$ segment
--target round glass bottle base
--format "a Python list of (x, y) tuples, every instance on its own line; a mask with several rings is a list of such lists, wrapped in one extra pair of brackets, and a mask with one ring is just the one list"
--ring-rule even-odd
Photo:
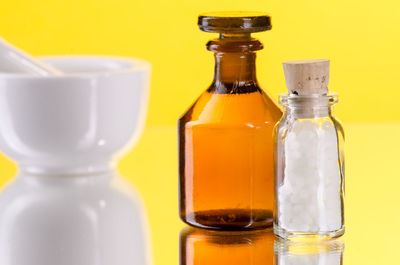
[(187, 214), (180, 217), (186, 223), (192, 226), (200, 228), (215, 230), (223, 230), (227, 231), (242, 230), (254, 230), (267, 228), (272, 226), (273, 222), (272, 211), (268, 210), (264, 210), (230, 209), (223, 209), (219, 210), (201, 211)]
[(275, 235), (281, 238), (291, 240), (302, 240), (313, 239), (328, 240), (334, 238), (340, 237), (344, 234), (345, 230), (344, 226), (338, 230), (332, 231), (310, 232), (308, 232), (288, 231), (276, 225), (274, 225), (274, 231)]

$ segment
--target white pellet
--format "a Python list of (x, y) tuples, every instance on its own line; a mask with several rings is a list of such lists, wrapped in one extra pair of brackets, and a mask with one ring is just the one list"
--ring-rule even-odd
[(303, 232), (325, 232), (334, 231), (341, 228), (341, 178), (338, 158), (337, 137), (335, 129), (332, 123), (327, 121), (322, 124), (315, 123), (310, 120), (297, 120), (288, 130), (284, 144), (285, 159), (284, 178), (282, 183), (278, 188), (278, 218), (280, 227), (288, 231)]

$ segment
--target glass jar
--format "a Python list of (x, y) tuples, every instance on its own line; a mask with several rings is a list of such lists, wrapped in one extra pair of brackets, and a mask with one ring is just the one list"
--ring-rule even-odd
[(275, 152), (274, 158), (275, 162), (275, 190), (276, 194), (275, 203), (274, 233), (283, 238), (304, 237), (324, 238), (341, 236), (344, 232), (343, 200), (344, 196), (344, 154), (343, 150), (344, 136), (343, 128), (334, 116), (332, 108), (338, 99), (337, 94), (332, 93), (327, 95), (291, 95), (284, 94), (280, 95), (279, 102), (284, 108), (283, 116), (276, 126), (274, 134)]

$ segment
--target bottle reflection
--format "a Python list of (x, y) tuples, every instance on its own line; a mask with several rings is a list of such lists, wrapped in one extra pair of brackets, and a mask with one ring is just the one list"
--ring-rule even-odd
[(297, 242), (275, 239), (271, 230), (240, 232), (220, 232), (191, 228), (187, 227), (181, 231), (180, 238), (180, 265), (229, 265), (233, 264), (238, 265), (323, 265), (343, 265), (343, 258), (344, 244), (341, 240)]
[(306, 242), (295, 242), (280, 240), (275, 241), (275, 255), (276, 265), (343, 265), (343, 259), (344, 243), (339, 240), (322, 241)]
[(238, 265), (264, 265), (273, 264), (274, 246), (274, 237), (272, 230), (268, 230), (247, 232), (223, 232), (209, 231), (200, 229), (186, 228), (181, 231), (180, 238), (180, 265), (212, 265), (216, 264), (221, 265), (229, 265), (233, 264)]

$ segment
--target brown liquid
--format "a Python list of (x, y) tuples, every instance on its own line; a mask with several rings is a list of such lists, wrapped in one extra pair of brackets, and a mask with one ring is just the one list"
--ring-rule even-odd
[(180, 240), (180, 265), (233, 265), (231, 264), (239, 265), (264, 265), (273, 264), (273, 258), (274, 254), (273, 250), (274, 236), (271, 231), (247, 232), (233, 232), (229, 233), (221, 232), (210, 232), (198, 229), (192, 229), (181, 232)]
[[(243, 52), (225, 53), (218, 50), (216, 56), (215, 79), (211, 86), (179, 120), (180, 204), (180, 215), (182, 220), (187, 223), (199, 227), (222, 230), (255, 229), (272, 225), (273, 195), (273, 144), (272, 137), (274, 125), (281, 116), (281, 111), (269, 97), (258, 87), (255, 77), (255, 52)], [(223, 41), (223, 49), (235, 47), (238, 43), (234, 41), (228, 44)], [(219, 41), (209, 42), (209, 47), (215, 45), (214, 49), (222, 49)], [(248, 42), (240, 42), (241, 47), (247, 43), (256, 42), (253, 40)]]

